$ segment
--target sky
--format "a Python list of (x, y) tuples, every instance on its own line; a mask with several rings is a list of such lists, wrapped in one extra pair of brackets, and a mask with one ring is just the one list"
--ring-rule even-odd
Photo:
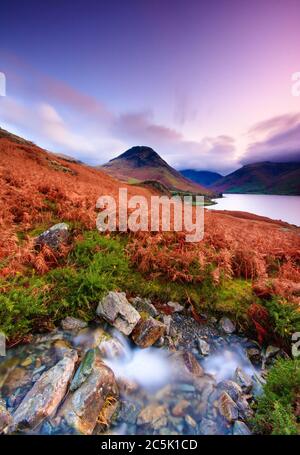
[(300, 71), (300, 0), (255, 0), (248, 2), (237, 0), (113, 0), (109, 1), (95, 0), (10, 1), (2, 0), (0, 10), (0, 71), (6, 76), (6, 97), (0, 96), (0, 126), (29, 139), (49, 150), (70, 155), (92, 165), (102, 164), (135, 145), (146, 145), (153, 148), (176, 169), (211, 170), (226, 174), (247, 163), (268, 160), (280, 162), (300, 160), (300, 97), (292, 95), (292, 74)]

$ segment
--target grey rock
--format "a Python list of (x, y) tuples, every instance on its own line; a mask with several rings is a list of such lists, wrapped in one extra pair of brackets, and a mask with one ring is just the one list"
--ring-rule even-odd
[(218, 433), (218, 427), (216, 422), (212, 420), (206, 418), (202, 418), (202, 419), (199, 426), (199, 433), (202, 435), (217, 435)]
[(250, 430), (246, 424), (243, 422), (238, 420), (234, 422), (233, 429), (233, 435), (250, 435), (252, 434)]
[(166, 304), (170, 307), (171, 307), (174, 313), (177, 312), (182, 312), (184, 310), (184, 306), (180, 305), (178, 302), (174, 302), (170, 301)]
[(238, 408), (236, 404), (232, 399), (226, 392), (222, 392), (218, 402), (218, 408), (220, 415), (221, 415), (230, 423), (238, 419), (239, 415), (239, 413)]
[(65, 223), (58, 223), (50, 228), (46, 231), (39, 235), (35, 240), (35, 244), (37, 247), (41, 247), (45, 244), (51, 248), (55, 250), (59, 249), (60, 246), (68, 240), (69, 236), (69, 226)]
[(154, 318), (158, 316), (159, 314), (158, 310), (155, 307), (151, 302), (151, 300), (146, 298), (145, 299), (140, 297), (136, 297), (132, 299), (131, 298), (131, 302), (138, 312), (145, 312), (147, 313)]
[(210, 345), (204, 340), (200, 338), (198, 340), (198, 346), (200, 354), (204, 356), (208, 355), (210, 350)]
[(167, 336), (170, 335), (170, 331), (172, 319), (173, 318), (169, 315), (165, 315), (164, 313), (163, 318), (163, 322), (166, 328), (165, 331), (165, 333)]
[(225, 317), (224, 317), (219, 321), (219, 325), (222, 330), (227, 334), (232, 334), (236, 329), (235, 325), (229, 318)]
[(233, 401), (237, 401), (242, 395), (242, 388), (236, 382), (229, 380), (224, 380), (217, 384), (218, 391), (219, 390), (225, 392), (231, 397)]
[(239, 367), (237, 367), (234, 378), (237, 384), (239, 384), (244, 392), (248, 393), (251, 391), (253, 384), (253, 382), (250, 376), (246, 373)]
[(66, 353), (63, 359), (43, 374), (41, 376), (26, 395), (18, 407), (13, 415), (13, 428), (32, 428), (38, 425), (43, 420), (55, 412), (58, 406), (61, 402), (67, 390), (68, 385), (72, 376), (75, 366), (78, 357), (76, 351), (70, 350), (69, 353)]
[(97, 314), (101, 317), (107, 321), (119, 330), (126, 335), (132, 334), (131, 333), (141, 318), (139, 313), (137, 311), (128, 301), (126, 297), (125, 293), (113, 292), (109, 292), (107, 296), (99, 303), (97, 310)]
[(76, 318), (67, 316), (69, 317), (67, 317), (61, 321), (61, 326), (64, 331), (73, 332), (77, 332), (82, 329), (88, 326), (86, 322)]

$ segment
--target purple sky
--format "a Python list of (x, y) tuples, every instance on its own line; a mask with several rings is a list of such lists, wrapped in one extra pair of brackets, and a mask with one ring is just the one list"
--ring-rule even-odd
[(247, 162), (271, 159), (277, 161), (300, 159), (300, 98), (291, 95), (291, 74), (300, 71), (300, 0), (255, 0), (251, 2), (232, 0), (213, 0), (201, 2), (197, 0), (105, 1), (88, 0), (40, 2), (31, 0), (14, 2), (3, 0), (1, 5), (0, 52), (0, 71), (5, 73), (7, 80), (7, 97), (0, 97), (0, 125), (51, 150), (69, 154), (92, 164), (101, 164), (134, 145), (150, 145), (171, 164), (180, 169), (190, 168), (215, 170), (226, 173)]

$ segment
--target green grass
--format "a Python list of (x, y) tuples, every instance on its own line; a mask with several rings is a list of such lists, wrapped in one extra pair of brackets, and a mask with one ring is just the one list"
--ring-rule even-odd
[(300, 391), (300, 359), (289, 360), (278, 360), (268, 373), (267, 382), (265, 386), (263, 396), (259, 397), (255, 416), (253, 420), (254, 430), (260, 433), (277, 435), (281, 434), (286, 435), (300, 434), (300, 420), (296, 410), (297, 400), (299, 407)]

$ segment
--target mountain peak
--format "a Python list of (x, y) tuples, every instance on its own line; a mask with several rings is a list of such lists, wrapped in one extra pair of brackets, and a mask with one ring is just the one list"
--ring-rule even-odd
[(147, 146), (134, 146), (129, 149), (114, 159), (110, 160), (110, 163), (116, 160), (121, 160), (119, 159), (130, 161), (134, 167), (140, 167), (150, 165), (155, 165), (160, 164), (158, 165), (166, 164), (162, 158), (160, 157), (158, 153), (154, 151), (151, 147)]

